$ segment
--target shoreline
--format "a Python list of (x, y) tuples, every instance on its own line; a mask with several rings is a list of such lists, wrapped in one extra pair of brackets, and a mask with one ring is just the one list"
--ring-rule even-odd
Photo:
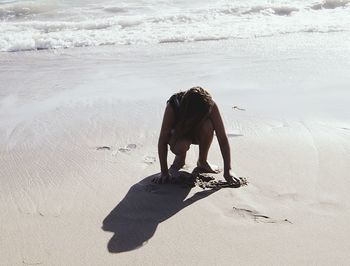
[[(326, 43), (327, 37), (320, 35), (311, 42), (288, 38), (274, 47), (275, 38), (244, 46), (244, 42), (204, 43), (196, 45), (170, 45), (149, 49), (129, 47), (122, 51), (112, 48), (67, 50), (0, 56), (4, 63), (0, 67), (0, 159), (0, 208), (2, 212), (0, 249), (4, 251), (0, 257), (2, 262), (9, 265), (35, 264), (60, 265), (117, 264), (128, 265), (186, 265), (279, 264), (345, 264), (350, 261), (346, 224), (350, 216), (349, 196), (350, 148), (349, 93), (346, 89), (350, 83), (347, 73), (350, 68), (349, 47), (333, 39)], [(172, 186), (156, 186), (146, 179), (160, 171), (156, 147), (159, 129), (166, 101), (175, 91), (196, 85), (209, 88), (220, 108), (231, 146), (233, 173), (248, 177), (249, 185), (238, 189), (224, 189), (210, 193), (197, 188), (187, 191)], [(215, 137), (209, 155), (209, 161), (222, 167), (222, 157)], [(188, 152), (188, 170), (195, 166), (197, 150), (196, 146)], [(108, 216), (114, 226), (109, 233), (101, 228)], [(112, 245), (122, 245), (128, 252), (114, 253), (119, 248)], [(215, 251), (221, 256), (211, 256)], [(237, 106), (245, 111), (231, 108)], [(111, 149), (97, 149), (104, 146)], [(129, 242), (120, 241), (125, 237)]]

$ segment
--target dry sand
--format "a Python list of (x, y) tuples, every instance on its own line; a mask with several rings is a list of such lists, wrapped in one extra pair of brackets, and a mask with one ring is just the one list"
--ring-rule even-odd
[[(346, 265), (350, 263), (349, 247), (350, 193), (350, 140), (349, 85), (350, 53), (345, 37), (342, 43), (317, 35), (310, 38), (309, 42), (301, 43), (295, 38), (285, 37), (277, 47), (267, 39), (251, 42), (245, 40), (221, 44), (167, 45), (151, 50), (144, 48), (101, 48), (93, 53), (90, 49), (14, 54), (1, 54), (0, 79), (0, 265)], [(156, 185), (149, 181), (158, 171), (157, 138), (165, 102), (174, 91), (201, 84), (211, 91), (222, 112), (231, 146), (233, 173), (248, 177), (249, 185), (238, 189), (206, 190), (197, 187), (192, 189), (174, 185)], [(210, 151), (209, 161), (222, 166), (222, 160), (216, 139)], [(188, 153), (187, 170), (191, 170), (196, 163), (197, 150), (195, 146)], [(246, 110), (232, 109), (235, 105)]]

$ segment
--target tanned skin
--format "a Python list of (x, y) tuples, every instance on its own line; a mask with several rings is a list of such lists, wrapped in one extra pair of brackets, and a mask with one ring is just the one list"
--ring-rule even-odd
[[(223, 176), (227, 182), (235, 184), (239, 183), (239, 180), (231, 174), (231, 164), (230, 147), (220, 112), (215, 102), (214, 103), (209, 114), (206, 118), (200, 125), (199, 129), (196, 134), (196, 139), (198, 140), (199, 148), (199, 157), (196, 165), (204, 172), (213, 173), (217, 173), (207, 161), (208, 152), (215, 132), (220, 148), (223, 159), (224, 167)], [(192, 139), (177, 139), (172, 133), (172, 129), (175, 119), (175, 113), (171, 105), (168, 102), (164, 114), (158, 142), (158, 153), (160, 162), (161, 174), (153, 180), (157, 183), (164, 183), (171, 179), (167, 162), (168, 146), (169, 144), (171, 150), (176, 156), (171, 168), (176, 171), (182, 168), (185, 164), (186, 153), (192, 143)]]

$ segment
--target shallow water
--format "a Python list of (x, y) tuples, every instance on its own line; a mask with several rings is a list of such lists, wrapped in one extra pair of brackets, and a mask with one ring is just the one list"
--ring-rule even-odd
[(349, 0), (303, 1), (299, 0), (281, 1), (262, 0), (248, 1), (239, 0), (233, 1), (224, 0), (188, 1), (142, 0), (125, 1), (105, 0), (101, 1), (81, 0), (76, 1), (58, 0), (16, 1), (0, 0), (0, 51), (13, 51), (91, 46), (108, 45), (153, 45), (171, 42), (180, 42), (217, 41), (241, 38), (254, 38), (298, 33), (302, 32), (308, 34), (319, 32), (324, 33), (345, 32), (350, 31), (350, 7)]

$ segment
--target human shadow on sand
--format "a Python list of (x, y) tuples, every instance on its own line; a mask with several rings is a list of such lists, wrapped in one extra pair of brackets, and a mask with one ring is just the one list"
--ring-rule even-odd
[(123, 199), (108, 215), (104, 220), (102, 230), (115, 233), (108, 243), (108, 251), (112, 253), (119, 253), (133, 250), (140, 247), (148, 241), (154, 234), (157, 228), (158, 224), (166, 220), (193, 203), (210, 195), (219, 190), (216, 189), (206, 190), (196, 193), (191, 197), (186, 199), (192, 187), (176, 184), (165, 184), (161, 185), (153, 183), (152, 180), (156, 175), (152, 175), (133, 185)]

